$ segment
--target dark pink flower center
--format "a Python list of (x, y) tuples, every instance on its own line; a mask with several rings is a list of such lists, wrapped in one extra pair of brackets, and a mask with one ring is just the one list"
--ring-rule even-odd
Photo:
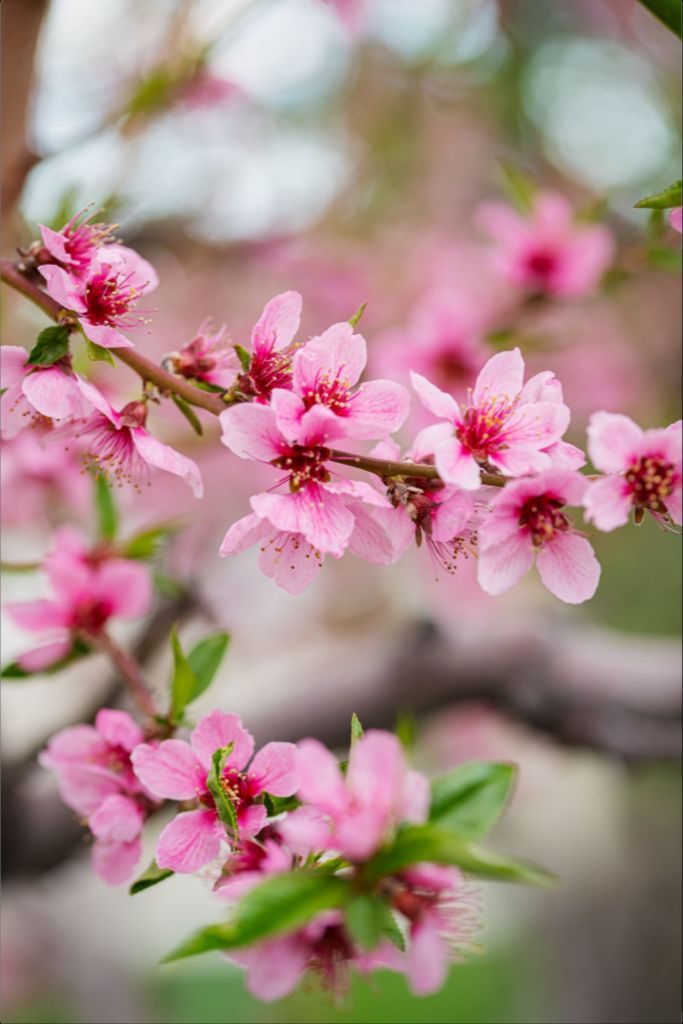
[(292, 382), (292, 375), (291, 356), (285, 352), (265, 349), (253, 353), (248, 371), (240, 375), (237, 382), (238, 389), (245, 395), (267, 400), (274, 389), (279, 388), (291, 390)]
[(326, 988), (336, 992), (343, 992), (348, 982), (348, 964), (353, 958), (353, 949), (344, 928), (340, 925), (329, 925), (317, 941), (312, 944), (310, 959), (307, 966), (309, 970), (320, 975), (322, 983)]
[(524, 503), (519, 513), (519, 526), (529, 530), (534, 547), (541, 547), (546, 543), (552, 540), (558, 532), (567, 532), (571, 527), (570, 521), (562, 510), (563, 506), (562, 501), (547, 494), (543, 494), (529, 499)]
[(92, 635), (98, 634), (111, 616), (111, 607), (109, 603), (98, 598), (82, 598), (72, 612), (72, 628), (77, 629)]
[[(96, 413), (86, 421), (81, 433), (74, 436), (88, 438), (88, 446), (83, 458), (87, 466), (104, 475), (110, 483), (120, 485), (124, 483), (135, 483), (149, 476), (148, 466), (138, 453), (132, 439), (131, 429), (123, 424), (119, 428), (101, 413)], [(128, 414), (132, 421), (140, 414), (133, 412)], [(129, 403), (134, 406), (142, 403)]]
[(118, 326), (131, 327), (137, 322), (135, 318), (131, 319), (129, 313), (142, 292), (128, 283), (128, 276), (114, 271), (110, 266), (106, 266), (87, 281), (83, 298), (87, 308), (85, 316), (92, 325)]
[(196, 339), (183, 347), (173, 361), (173, 367), (175, 372), (187, 378), (201, 378), (203, 374), (211, 372), (217, 366), (217, 360), (209, 351), (200, 339)]
[(551, 250), (545, 249), (539, 249), (529, 254), (526, 261), (526, 268), (530, 275), (534, 278), (535, 282), (539, 288), (545, 287), (557, 270), (558, 264), (557, 254)]
[(334, 377), (322, 372), (316, 379), (315, 386), (306, 390), (302, 397), (307, 410), (316, 405), (323, 405), (330, 409), (338, 415), (347, 415), (350, 402), (350, 383), (339, 376)]
[(476, 406), (470, 406), (465, 409), (461, 422), (456, 431), (456, 436), (475, 458), (485, 461), (489, 454), (496, 452), (505, 447), (504, 431), (513, 408), (513, 403), (506, 399), (493, 397)]
[(251, 802), (254, 797), (252, 782), (246, 773), (231, 767), (226, 767), (223, 772), (220, 781), (221, 788), (231, 802), (236, 812)]
[(629, 485), (632, 503), (637, 507), (659, 513), (666, 513), (665, 499), (671, 495), (674, 487), (675, 467), (661, 456), (657, 455), (652, 455), (641, 458), (629, 468), (624, 477)]
[(330, 479), (330, 473), (325, 464), (330, 455), (330, 450), (319, 446), (308, 446), (292, 445), (279, 457), (271, 462), (276, 467), (287, 471), (289, 475), (289, 488), (292, 493), (296, 493), (309, 483), (327, 483)]

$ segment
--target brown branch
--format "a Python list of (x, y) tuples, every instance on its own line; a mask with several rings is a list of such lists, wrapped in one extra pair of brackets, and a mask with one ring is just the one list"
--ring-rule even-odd
[(118, 672), (119, 677), (123, 682), (144, 716), (153, 721), (158, 714), (152, 696), (142, 673), (141, 668), (135, 657), (115, 642), (111, 636), (103, 630), (94, 635), (85, 636), (85, 640), (106, 656)]

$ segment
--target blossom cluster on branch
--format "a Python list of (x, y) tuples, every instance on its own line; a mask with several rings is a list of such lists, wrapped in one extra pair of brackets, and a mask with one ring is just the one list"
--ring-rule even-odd
[[(565, 440), (572, 413), (551, 368), (528, 377), (520, 348), (496, 352), (483, 364), (469, 352), (467, 392), (462, 402), (430, 380), (428, 358), (409, 365), (412, 390), (428, 419), (412, 438), (401, 433), (411, 409), (411, 392), (390, 379), (364, 379), (368, 349), (357, 327), (363, 311), (309, 339), (300, 335), (302, 297), (288, 290), (267, 302), (244, 347), (206, 320), (187, 343), (155, 364), (126, 335), (148, 315), (140, 304), (159, 283), (153, 266), (115, 237), (114, 227), (83, 213), (56, 231), (46, 227), (16, 263), (2, 261), (2, 279), (54, 319), (31, 347), (2, 346), (2, 438), (53, 487), (67, 474), (66, 451), (92, 473), (100, 526), (96, 542), (62, 526), (42, 564), (53, 595), (5, 606), (10, 618), (41, 641), (2, 671), (9, 678), (56, 671), (95, 650), (109, 657), (140, 711), (141, 724), (124, 711), (101, 708), (93, 725), (67, 727), (51, 739), (40, 761), (57, 776), (62, 797), (89, 828), (95, 871), (109, 884), (129, 882), (137, 871), (146, 821), (175, 810), (158, 837), (154, 862), (130, 887), (134, 894), (175, 874), (197, 874), (211, 886), (228, 919), (191, 937), (172, 957), (220, 949), (246, 968), (249, 988), (264, 1000), (281, 998), (309, 971), (337, 990), (353, 969), (364, 973), (381, 967), (405, 972), (415, 993), (426, 994), (443, 984), (449, 960), (473, 950), (480, 917), (473, 876), (543, 884), (549, 877), (541, 870), (478, 847), (507, 802), (515, 775), (511, 765), (468, 763), (433, 781), (409, 769), (398, 737), (353, 723), (351, 751), (342, 763), (313, 738), (296, 745), (271, 742), (255, 753), (253, 738), (236, 715), (215, 709), (192, 728), (186, 709), (210, 685), (228, 645), (225, 633), (207, 637), (186, 654), (174, 632), (169, 708), (160, 710), (136, 662), (110, 635), (111, 622), (143, 618), (154, 597), (149, 559), (164, 528), (122, 539), (118, 536), (112, 488), (140, 489), (157, 469), (176, 475), (201, 499), (202, 477), (196, 462), (154, 436), (147, 426), (149, 404), (171, 399), (198, 434), (203, 430), (195, 409), (217, 415), (226, 456), (269, 467), (268, 488), (251, 496), (249, 512), (228, 527), (218, 555), (233, 556), (257, 545), (261, 571), (293, 595), (311, 584), (325, 561), (350, 554), (378, 566), (392, 564), (414, 545), (425, 548), (437, 572), (455, 573), (462, 558), (476, 558), (478, 584), (491, 596), (507, 592), (536, 564), (541, 581), (558, 599), (575, 605), (593, 597), (601, 568), (578, 516), (602, 532), (651, 516), (665, 529), (681, 524), (681, 423), (646, 431), (621, 413), (599, 409), (590, 417), (586, 452)], [(578, 222), (564, 197), (541, 193), (525, 216), (497, 203), (481, 209), (480, 221), (495, 239), (498, 272), (528, 301), (576, 298), (594, 288), (610, 264), (615, 246), (606, 226)], [(73, 366), (72, 340), (79, 334), (91, 359), (122, 363), (142, 378), (138, 397), (119, 408)]]

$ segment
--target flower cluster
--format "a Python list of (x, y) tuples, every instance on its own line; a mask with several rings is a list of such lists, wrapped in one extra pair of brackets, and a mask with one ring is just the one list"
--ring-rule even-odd
[[(248, 988), (263, 1001), (276, 1000), (290, 993), (306, 973), (318, 976), (326, 987), (343, 991), (351, 971), (367, 972), (381, 967), (405, 973), (414, 992), (424, 996), (443, 985), (450, 961), (470, 952), (479, 920), (473, 886), (441, 851), (437, 861), (399, 857), (395, 866), (381, 862), (388, 852), (395, 855), (405, 828), (417, 827), (416, 837), (439, 836), (427, 823), (433, 798), (427, 777), (408, 768), (402, 747), (395, 735), (375, 729), (357, 736), (343, 769), (330, 751), (311, 738), (297, 744), (270, 742), (254, 755), (254, 739), (236, 715), (216, 710), (201, 719), (188, 740), (145, 738), (136, 723), (124, 712), (102, 709), (94, 726), (78, 726), (58, 732), (41, 756), (41, 763), (56, 774), (63, 800), (81, 816), (94, 837), (93, 862), (96, 871), (109, 885), (130, 881), (141, 854), (140, 835), (145, 821), (168, 801), (177, 801), (180, 810), (162, 830), (156, 843), (155, 882), (173, 873), (200, 874), (234, 922), (265, 887), (281, 889), (285, 900), (291, 883), (293, 903), (299, 884), (320, 888), (321, 903), (292, 928), (265, 926), (264, 941), (225, 942), (232, 958), (245, 968)], [(356, 918), (359, 899), (376, 919), (372, 936)], [(335, 894), (328, 907), (323, 899), (326, 887)]]

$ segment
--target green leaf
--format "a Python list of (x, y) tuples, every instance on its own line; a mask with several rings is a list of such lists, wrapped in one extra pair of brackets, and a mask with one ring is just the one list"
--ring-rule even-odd
[(86, 351), (89, 358), (94, 361), (102, 361), (107, 362), (113, 366), (117, 365), (111, 353), (108, 349), (93, 342), (88, 338), (84, 336)]
[(62, 325), (47, 327), (39, 333), (35, 344), (28, 355), (28, 362), (34, 365), (51, 366), (69, 353), (69, 329)]
[(235, 344), (233, 347), (238, 357), (243, 370), (245, 373), (249, 371), (251, 360), (251, 354), (239, 344)]
[(352, 898), (345, 910), (346, 922), (352, 938), (366, 951), (374, 949), (380, 942), (383, 936), (389, 937), (394, 944), (404, 948), (403, 936), (393, 915), (385, 900), (377, 894), (361, 893)]
[(679, 248), (673, 248), (662, 246), (651, 246), (646, 253), (649, 264), (654, 267), (676, 273), (680, 273), (682, 265), (682, 254)]
[(680, 0), (639, 0), (645, 7), (668, 28), (680, 37), (682, 33), (681, 22), (681, 5)]
[(200, 421), (190, 404), (177, 395), (172, 394), (171, 397), (175, 405), (186, 419), (196, 433), (201, 436), (203, 435), (203, 429)]
[(644, 198), (633, 205), (636, 208), (659, 209), (665, 209), (674, 208), (682, 205), (682, 187), (683, 183), (680, 178), (659, 192)]
[(264, 794), (264, 801), (267, 811), (269, 817), (274, 817), (280, 814), (294, 810), (302, 804), (295, 796), (285, 797), (277, 797), (270, 794)]
[(353, 315), (349, 318), (348, 323), (355, 329), (362, 317), (367, 306), (367, 302), (363, 302)]
[(25, 669), (16, 661), (5, 665), (0, 671), (0, 678), (13, 679), (23, 679), (38, 675), (51, 675), (57, 673), (90, 652), (90, 648), (80, 640), (75, 640), (69, 652), (62, 658), (51, 665), (34, 672)]
[(98, 474), (94, 479), (95, 493), (95, 501), (98, 524), (98, 536), (102, 541), (111, 542), (116, 538), (118, 523), (118, 515), (111, 488), (102, 474)]
[(516, 768), (512, 764), (476, 762), (462, 765), (433, 781), (429, 820), (445, 828), (452, 829), (468, 839), (479, 839), (488, 833), (506, 806), (516, 779)]
[(210, 685), (224, 657), (230, 641), (230, 635), (224, 632), (218, 632), (200, 640), (190, 651), (186, 657), (195, 678), (195, 684), (188, 702), (189, 703), (202, 694)]
[(398, 714), (394, 732), (405, 750), (409, 751), (414, 747), (417, 733), (417, 724), (415, 716), (413, 712), (409, 710), (404, 710)]
[(465, 837), (431, 824), (408, 827), (399, 833), (394, 844), (389, 848), (378, 853), (366, 864), (364, 874), (367, 881), (374, 881), (391, 874), (399, 873), (414, 864), (424, 861), (457, 866), (467, 873), (497, 880), (546, 886), (554, 882), (554, 876), (541, 868), (525, 862), (503, 857), (473, 845)]
[(522, 213), (529, 213), (532, 209), (537, 188), (533, 179), (517, 165), (506, 160), (499, 160), (498, 164), (502, 174), (503, 184), (510, 200)]
[(173, 625), (171, 632), (171, 641), (174, 664), (171, 686), (171, 703), (170, 716), (172, 721), (179, 721), (197, 686), (197, 681), (191, 666), (181, 646), (177, 633), (177, 626)]
[(161, 868), (157, 865), (155, 860), (152, 861), (148, 868), (136, 878), (129, 888), (129, 894), (134, 895), (142, 891), (159, 883), (174, 874), (173, 870)]
[(364, 731), (359, 719), (355, 712), (351, 715), (351, 736), (350, 743), (351, 749), (363, 737)]
[(211, 926), (198, 932), (166, 957), (164, 963), (217, 949), (234, 949), (302, 927), (321, 911), (338, 908), (344, 905), (352, 894), (348, 880), (316, 868), (310, 869), (301, 868), (284, 874), (272, 875), (246, 894), (235, 906), (232, 918), (228, 923)]
[(157, 553), (165, 539), (172, 533), (179, 528), (177, 524), (164, 524), (138, 533), (124, 543), (122, 549), (122, 555), (126, 558), (144, 560), (152, 557)]
[(213, 798), (217, 813), (221, 821), (229, 832), (236, 837), (238, 833), (238, 825), (235, 810), (232, 802), (221, 784), (223, 771), (226, 760), (233, 748), (233, 743), (214, 752), (212, 759), (212, 768), (207, 777), (206, 784)]

